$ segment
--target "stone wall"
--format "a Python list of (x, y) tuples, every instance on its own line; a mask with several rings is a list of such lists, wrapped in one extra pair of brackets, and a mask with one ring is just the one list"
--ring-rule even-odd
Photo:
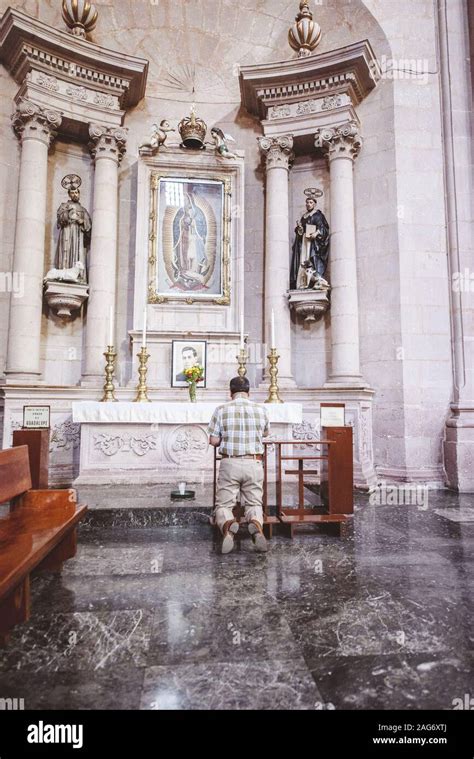
[[(443, 480), (441, 446), (452, 386), (449, 309), (449, 280), (447, 267), (443, 173), (443, 151), (440, 120), (439, 65), (436, 40), (437, 31), (432, 2), (420, 0), (412, 5), (410, 13), (402, 13), (403, 3), (367, 2), (368, 7), (381, 19), (391, 45), (391, 61), (386, 61), (385, 81), (390, 81), (392, 87), (380, 87), (378, 95), (394, 116), (392, 124), (383, 119), (384, 109), (378, 115), (370, 113), (374, 100), (363, 103), (360, 111), (364, 126), (373, 128), (376, 146), (368, 144), (360, 158), (357, 191), (365, 192), (360, 184), (369, 184), (370, 171), (378, 170), (379, 184), (371, 187), (371, 203), (357, 203), (359, 230), (367, 224), (366, 245), (359, 240), (359, 263), (366, 262), (368, 269), (361, 272), (360, 282), (376, 286), (360, 301), (371, 304), (362, 319), (366, 335), (362, 336), (363, 356), (369, 382), (378, 389), (374, 435), (379, 473), (390, 478), (407, 475), (412, 479)], [(386, 225), (384, 235), (375, 247), (373, 235), (373, 218)], [(369, 160), (378, 167), (368, 167)]]
[[(383, 76), (378, 88), (358, 107), (365, 145), (355, 165), (356, 214), (362, 375), (374, 389), (374, 456), (381, 476), (442, 480), (441, 445), (452, 385), (449, 309), (439, 91), (435, 9), (431, 0), (340, 0), (313, 8), (324, 35), (318, 53), (368, 38), (382, 64), (406, 69), (404, 61), (421, 61), (421, 74), (427, 71), (424, 82), (405, 73)], [(100, 45), (150, 59), (147, 97), (126, 119), (129, 134), (127, 153), (120, 167), (119, 248), (117, 287), (117, 333), (122, 336), (118, 354), (124, 385), (130, 378), (130, 354), (127, 333), (131, 327), (134, 277), (137, 162), (137, 149), (153, 122), (167, 117), (174, 125), (188, 112), (194, 81), (197, 112), (210, 126), (216, 123), (235, 137), (238, 148), (246, 152), (245, 326), (253, 342), (263, 340), (264, 180), (256, 138), (260, 133), (258, 123), (241, 110), (237, 65), (286, 59), (292, 55), (285, 38), (298, 7), (296, 0), (245, 1), (237, 5), (226, 0), (161, 1), (156, 4), (144, 0), (99, 2), (100, 18), (92, 39)], [(14, 232), (18, 147), (8, 124), (16, 85), (2, 68), (0, 83), (0, 122), (2, 130), (0, 149), (0, 218), (2, 222), (1, 271), (10, 269)], [(53, 384), (76, 384), (81, 377), (81, 320), (65, 326), (43, 315), (43, 376)], [(292, 324), (293, 369), (299, 388), (321, 387), (327, 377), (330, 358), (330, 316), (307, 329)], [(83, 203), (91, 209), (92, 164), (85, 148), (57, 142), (50, 159), (47, 253), (53, 255), (56, 236), (54, 217), (62, 192), (59, 181), (65, 172), (76, 171), (83, 177)], [(315, 184), (327, 190), (327, 171), (321, 161), (297, 161), (290, 179), (290, 222), (292, 230), (301, 207), (301, 190)], [(10, 4), (62, 29), (59, 0), (11, 2), (0, 1), (0, 13)], [(0, 294), (0, 369), (4, 366), (8, 317), (8, 294)], [(256, 385), (261, 379), (261, 368), (251, 365), (249, 375)]]

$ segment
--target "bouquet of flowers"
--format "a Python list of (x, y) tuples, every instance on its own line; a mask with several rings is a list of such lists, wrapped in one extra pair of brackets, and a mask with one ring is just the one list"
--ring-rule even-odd
[(196, 402), (196, 385), (204, 379), (204, 369), (201, 365), (196, 365), (184, 370), (184, 374), (187, 382), (189, 386), (189, 390), (190, 398), (191, 402)]

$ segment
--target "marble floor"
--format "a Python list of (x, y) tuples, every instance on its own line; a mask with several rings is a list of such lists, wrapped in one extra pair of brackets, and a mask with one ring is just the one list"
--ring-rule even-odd
[(171, 516), (161, 509), (156, 518), (129, 510), (95, 512), (81, 528), (77, 558), (66, 563), (62, 575), (36, 575), (32, 582), (32, 618), (15, 630), (8, 648), (0, 651), (0, 698), (24, 698), (26, 709), (368, 709), (453, 709), (454, 700), (474, 695), (473, 664), (474, 497), (432, 491), (424, 507), (371, 505), (367, 496), (358, 496), (353, 530), (343, 539), (309, 529), (298, 533), (293, 541), (280, 535), (273, 538), (268, 554), (256, 554), (248, 536), (243, 530), (232, 555), (220, 556), (202, 509)]

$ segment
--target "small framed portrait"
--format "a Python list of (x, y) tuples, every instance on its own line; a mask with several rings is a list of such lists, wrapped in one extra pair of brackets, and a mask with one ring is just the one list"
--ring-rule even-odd
[(172, 340), (171, 387), (188, 387), (185, 371), (197, 367), (202, 367), (203, 379), (196, 384), (200, 388), (205, 388), (207, 376), (207, 342), (204, 340), (194, 340)]

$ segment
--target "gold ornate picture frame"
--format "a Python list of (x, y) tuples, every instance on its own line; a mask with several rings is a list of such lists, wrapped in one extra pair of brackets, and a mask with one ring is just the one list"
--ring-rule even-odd
[(212, 173), (196, 176), (189, 176), (167, 172), (152, 172), (150, 178), (150, 198), (148, 276), (148, 302), (154, 304), (177, 302), (190, 305), (203, 302), (224, 306), (230, 305), (231, 271), (231, 211), (232, 185), (230, 177)]

